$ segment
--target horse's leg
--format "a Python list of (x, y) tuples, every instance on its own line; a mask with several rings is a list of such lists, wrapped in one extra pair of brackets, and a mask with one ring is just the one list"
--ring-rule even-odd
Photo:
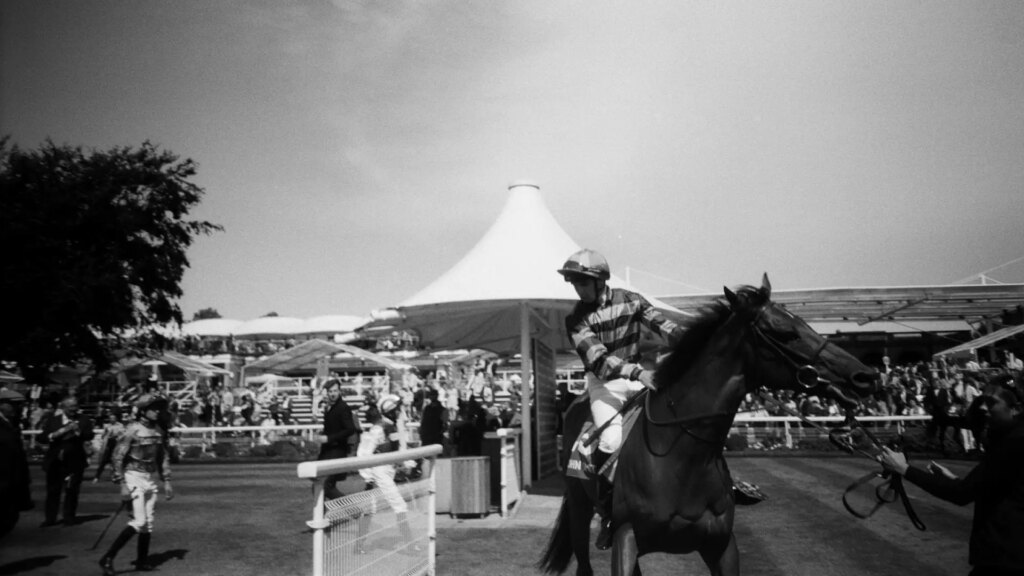
[(700, 555), (708, 567), (712, 576), (739, 576), (739, 557), (735, 534), (730, 534), (729, 541), (723, 550), (712, 550), (700, 549)]
[(567, 495), (570, 499), (570, 515), (569, 520), (571, 528), (570, 534), (572, 547), (577, 561), (576, 576), (593, 576), (593, 569), (589, 558), (590, 530), (590, 524), (594, 514), (594, 507), (580, 481), (570, 480)]
[(635, 533), (630, 522), (618, 527), (613, 537), (612, 557), (611, 576), (639, 576), (640, 572)]

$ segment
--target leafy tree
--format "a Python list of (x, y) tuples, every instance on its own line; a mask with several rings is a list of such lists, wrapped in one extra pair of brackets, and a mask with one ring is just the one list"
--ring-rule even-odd
[(0, 140), (0, 306), (5, 325), (0, 334), (0, 358), (16, 361), (27, 375), (38, 380), (49, 366), (90, 360), (98, 370), (107, 367), (115, 351), (125, 343), (121, 335), (133, 333), (152, 346), (161, 341), (153, 327), (181, 321), (180, 282), (189, 263), (185, 253), (197, 235), (223, 230), (218, 224), (188, 219), (189, 211), (198, 204), (205, 190), (188, 180), (196, 174), (196, 165), (146, 141), (139, 148), (116, 147), (104, 152), (48, 142), (29, 152), (10, 145), (5, 137)]
[(271, 311), (264, 315), (263, 317), (277, 317), (280, 315), (275, 311)]
[(195, 312), (192, 319), (193, 321), (207, 319), (215, 319), (222, 318), (221, 314), (214, 308), (210, 307), (211, 308), (205, 308)]

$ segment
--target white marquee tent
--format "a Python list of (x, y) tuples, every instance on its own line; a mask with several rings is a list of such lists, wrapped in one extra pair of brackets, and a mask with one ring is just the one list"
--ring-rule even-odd
[[(581, 248), (562, 228), (547, 209), (538, 186), (529, 182), (518, 182), (508, 186), (509, 196), (500, 215), (476, 245), (456, 264), (432, 283), (396, 307), (373, 311), (373, 320), (363, 330), (410, 330), (418, 333), (423, 348), (442, 349), (480, 348), (503, 354), (521, 353), (522, 382), (531, 382), (533, 342), (540, 342), (548, 350), (562, 350), (570, 346), (563, 322), (576, 300), (575, 292), (556, 271), (569, 255)], [(522, 471), (524, 481), (528, 486), (532, 476), (531, 433), (531, 414), (525, 404), (522, 409), (523, 435)], [(651, 302), (671, 316), (681, 318), (687, 314), (647, 295)], [(614, 274), (609, 285), (622, 287), (625, 283)]]

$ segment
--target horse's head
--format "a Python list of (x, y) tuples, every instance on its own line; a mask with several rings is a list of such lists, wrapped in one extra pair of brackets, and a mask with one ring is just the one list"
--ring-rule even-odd
[(752, 334), (751, 343), (753, 350), (754, 373), (759, 374), (761, 382), (767, 385), (774, 383), (813, 394), (831, 396), (847, 408), (856, 404), (858, 398), (876, 391), (878, 386), (878, 374), (841, 348), (816, 332), (803, 320), (771, 301), (771, 287), (766, 273), (759, 288), (747, 287), (734, 292), (725, 287), (725, 295), (734, 317), (742, 322), (749, 322)]

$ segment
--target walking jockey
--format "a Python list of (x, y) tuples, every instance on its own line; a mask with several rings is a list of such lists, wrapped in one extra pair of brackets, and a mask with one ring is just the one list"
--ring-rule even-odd
[[(607, 287), (606, 282), (610, 276), (610, 270), (606, 259), (596, 251), (584, 249), (571, 255), (558, 271), (574, 288), (580, 300), (565, 321), (571, 342), (582, 361), (586, 371), (587, 388), (594, 425), (598, 427), (611, 420), (601, 434), (594, 456), (594, 470), (599, 470), (622, 442), (622, 416), (617, 414), (627, 399), (646, 387), (654, 390), (653, 372), (641, 366), (640, 341), (645, 328), (674, 345), (684, 331), (650, 304), (642, 295), (625, 289)], [(611, 523), (612, 485), (604, 476), (598, 475), (598, 507), (602, 516), (601, 529), (595, 545), (603, 550), (611, 546)]]
[(166, 433), (159, 423), (161, 413), (167, 406), (167, 399), (150, 394), (143, 394), (136, 402), (139, 418), (129, 426), (115, 448), (113, 460), (113, 482), (121, 484), (122, 499), (131, 499), (133, 515), (131, 519), (99, 562), (105, 576), (115, 575), (113, 560), (117, 553), (136, 533), (139, 537), (137, 543), (137, 556), (134, 563), (138, 571), (154, 570), (148, 559), (155, 504), (158, 492), (157, 479), (162, 480), (166, 499), (174, 497), (170, 479)]

